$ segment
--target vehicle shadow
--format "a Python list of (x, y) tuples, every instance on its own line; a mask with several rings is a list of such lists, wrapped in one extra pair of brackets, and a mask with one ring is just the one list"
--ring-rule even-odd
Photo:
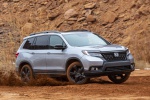
[(94, 83), (101, 84), (114, 84), (112, 82), (107, 79), (104, 79), (100, 77), (98, 78), (91, 78), (89, 82), (89, 83), (93, 83), (92, 84)]

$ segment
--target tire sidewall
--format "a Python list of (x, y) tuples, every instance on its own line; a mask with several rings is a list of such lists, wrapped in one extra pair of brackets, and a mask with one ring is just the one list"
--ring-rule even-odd
[(84, 84), (88, 82), (89, 78), (85, 77), (85, 79), (80, 82), (78, 82), (76, 83), (75, 81), (71, 79), (70, 75), (70, 71), (74, 65), (78, 65), (82, 67), (83, 67), (81, 63), (79, 62), (75, 62), (71, 63), (67, 69), (67, 77), (69, 81), (73, 84)]
[(33, 71), (31, 67), (29, 67), (31, 66), (27, 64), (25, 65), (21, 68), (20, 73), (21, 81), (22, 79), (21, 73), (24, 68), (28, 68), (30, 72), (30, 78), (29, 83), (32, 79), (33, 81), (34, 76), (33, 78)]
[[(123, 79), (119, 79), (119, 80), (114, 78), (113, 76), (115, 75), (108, 75), (108, 78), (113, 82), (117, 84), (120, 84), (124, 82), (130, 77), (130, 73), (125, 73), (125, 77)], [(117, 74), (116, 73), (116, 75), (117, 75)]]

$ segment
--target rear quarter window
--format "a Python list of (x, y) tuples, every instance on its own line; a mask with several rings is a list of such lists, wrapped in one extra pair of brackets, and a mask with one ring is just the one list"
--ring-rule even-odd
[(33, 44), (34, 40), (34, 38), (30, 38), (28, 39), (27, 39), (23, 47), (23, 49), (33, 49), (34, 48)]

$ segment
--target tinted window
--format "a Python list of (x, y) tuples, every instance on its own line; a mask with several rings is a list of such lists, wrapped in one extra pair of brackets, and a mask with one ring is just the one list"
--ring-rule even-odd
[(35, 49), (49, 49), (49, 36), (38, 36), (40, 37), (36, 37)]
[(34, 48), (33, 44), (34, 38), (31, 38), (27, 39), (27, 40), (23, 47), (25, 49), (33, 49)]
[(50, 39), (50, 47), (53, 48), (55, 48), (53, 47), (57, 45), (61, 45), (65, 46), (65, 44), (62, 39), (61, 37), (57, 36), (53, 35), (55, 36), (51, 36)]

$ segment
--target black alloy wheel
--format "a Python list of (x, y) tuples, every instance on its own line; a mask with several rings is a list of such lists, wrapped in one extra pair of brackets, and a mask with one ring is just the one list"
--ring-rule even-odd
[(30, 66), (29, 65), (25, 65), (21, 68), (20, 72), (21, 80), (26, 83), (27, 83), (33, 79), (33, 72)]
[(87, 78), (84, 74), (84, 67), (78, 62), (74, 62), (71, 64), (70, 65), (67, 70), (67, 77), (70, 82), (74, 84), (83, 84), (87, 82), (88, 82), (89, 78)]
[(130, 74), (131, 73), (123, 73), (125, 74), (121, 74), (109, 75), (108, 77), (111, 81), (117, 84), (123, 83), (124, 82), (129, 78)]

